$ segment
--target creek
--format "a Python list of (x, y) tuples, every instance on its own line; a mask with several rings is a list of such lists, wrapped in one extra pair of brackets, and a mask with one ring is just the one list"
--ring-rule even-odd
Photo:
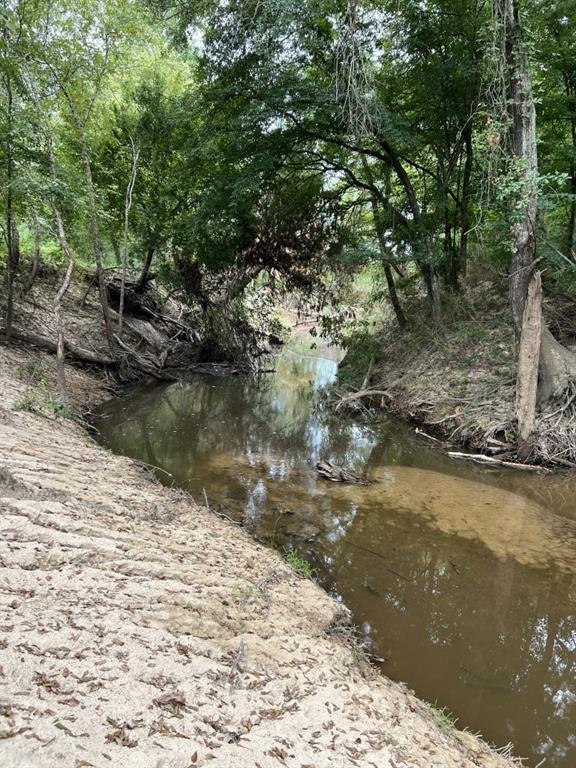
[[(400, 420), (384, 416), (364, 422), (323, 407), (322, 392), (336, 377), (339, 351), (313, 348), (305, 338), (297, 335), (275, 360), (276, 373), (256, 376), (191, 376), (187, 382), (132, 387), (123, 398), (104, 404), (94, 421), (102, 443), (114, 451), (160, 468), (159, 480), (185, 488), (200, 504), (207, 498), (209, 505), (242, 523), (255, 537), (281, 550), (294, 549), (315, 567), (319, 582), (352, 610), (356, 623), (389, 677), (406, 682), (420, 697), (454, 714), (460, 727), (468, 727), (499, 747), (512, 743), (516, 754), (527, 758), (527, 765), (551, 768), (573, 768), (576, 764), (576, 476), (501, 470), (452, 460)], [(317, 476), (315, 463), (327, 460), (375, 481), (369, 485), (343, 485)]]

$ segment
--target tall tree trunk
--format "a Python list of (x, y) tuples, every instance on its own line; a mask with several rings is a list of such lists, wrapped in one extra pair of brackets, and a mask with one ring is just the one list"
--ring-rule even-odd
[(109, 348), (113, 347), (115, 343), (109, 308), (103, 268), (103, 256), (99, 231), (97, 203), (92, 174), (90, 155), (83, 128), (79, 127), (82, 157), (84, 165), (87, 192), (90, 211), (90, 229), (92, 245), (96, 266), (96, 274), (103, 317), (105, 325), (106, 336)]
[(470, 119), (466, 124), (463, 130), (463, 137), (465, 145), (465, 159), (462, 186), (462, 192), (460, 209), (461, 217), (460, 224), (461, 228), (459, 260), (460, 271), (462, 275), (466, 275), (468, 256), (468, 247), (470, 228), (470, 212), (471, 182), (474, 159), (472, 135), (472, 124)]
[(576, 255), (574, 251), (576, 222), (576, 95), (574, 85), (573, 76), (571, 71), (565, 71), (563, 74), (565, 92), (568, 104), (570, 127), (572, 156), (569, 167), (569, 185), (571, 198), (570, 202), (569, 215), (566, 233), (566, 241), (565, 248), (566, 256), (573, 261), (576, 261)]
[(407, 327), (407, 321), (398, 296), (392, 272), (390, 260), (388, 256), (385, 240), (385, 235), (383, 223), (378, 209), (376, 200), (372, 197), (371, 204), (372, 208), (374, 225), (378, 240), (380, 253), (382, 257), (390, 302), (392, 306), (400, 328), (403, 329)]
[(514, 158), (523, 174), (521, 194), (521, 217), (514, 227), (515, 249), (512, 260), (510, 283), (510, 295), (514, 329), (520, 352), (517, 377), (517, 411), (519, 435), (519, 454), (526, 456), (533, 450), (536, 400), (534, 393), (534, 382), (537, 370), (539, 375), (537, 399), (543, 405), (550, 399), (562, 394), (576, 379), (576, 355), (561, 345), (551, 334), (542, 317), (542, 295), (539, 286), (539, 277), (533, 275), (536, 252), (536, 239), (535, 232), (538, 212), (537, 189), (537, 173), (536, 116), (530, 67), (524, 46), (518, 0), (495, 0), (497, 17), (502, 29), (509, 95), (512, 106), (512, 129)]
[(118, 318), (118, 335), (122, 338), (122, 332), (127, 268), (128, 248), (129, 216), (132, 203), (132, 197), (136, 178), (138, 163), (138, 157), (139, 153), (134, 144), (132, 137), (130, 137), (131, 147), (131, 175), (127, 187), (125, 201), (124, 217), (123, 236), (122, 271)]
[(24, 290), (26, 292), (30, 291), (33, 285), (39, 271), (41, 254), (40, 243), (40, 229), (36, 211), (33, 207), (31, 210), (31, 216), (34, 234), (34, 250), (32, 263)]
[[(67, 403), (67, 397), (65, 379), (65, 327), (62, 309), (62, 300), (69, 288), (71, 282), (75, 261), (75, 256), (68, 243), (60, 210), (56, 196), (52, 194), (51, 205), (57, 227), (57, 233), (62, 248), (68, 260), (68, 266), (63, 280), (53, 300), (57, 330), (57, 346), (56, 350), (57, 362), (57, 385), (61, 403)], [(50, 138), (47, 143), (48, 155), (54, 187), (56, 187), (56, 171), (52, 143)]]
[(540, 350), (542, 331), (542, 294), (541, 277), (539, 272), (534, 272), (528, 288), (528, 293), (525, 303), (521, 338), (519, 347), (516, 396), (516, 409), (519, 429), (518, 456), (523, 461), (528, 461), (533, 451), (535, 421), (538, 387), (538, 377)]
[[(576, 223), (576, 162), (572, 160), (570, 167), (570, 196), (571, 194), (569, 219), (567, 227), (566, 240), (566, 254), (569, 259), (576, 262), (576, 256), (574, 248)], [(576, 154), (576, 135), (573, 144), (573, 149)]]
[(62, 300), (69, 288), (71, 282), (75, 261), (74, 254), (68, 244), (59, 207), (54, 200), (52, 206), (57, 226), (58, 235), (62, 249), (63, 249), (68, 259), (68, 266), (63, 280), (57, 292), (53, 302), (55, 312), (57, 329), (57, 383), (60, 400), (63, 404), (67, 402), (67, 397), (65, 381), (65, 330), (64, 319), (62, 309)]
[(155, 255), (156, 249), (152, 246), (148, 246), (144, 263), (139, 277), (134, 290), (138, 291), (142, 290), (147, 282), (153, 260)]
[[(18, 235), (13, 216), (13, 192), (12, 188), (14, 167), (13, 152), (13, 100), (12, 83), (10, 74), (6, 74), (4, 79), (7, 101), (7, 121), (5, 145), (6, 161), (6, 230), (7, 252), (6, 288), (5, 337), (6, 344), (10, 343), (12, 330), (15, 284), (19, 263), (19, 248)], [(8, 39), (8, 32), (5, 25), (3, 33), (5, 44)]]
[(537, 382), (542, 332), (542, 296), (539, 277), (533, 276), (536, 252), (536, 240), (535, 233), (538, 211), (537, 188), (537, 174), (536, 115), (531, 70), (524, 44), (520, 17), (519, 0), (496, 0), (496, 10), (501, 31), (512, 117), (511, 124), (513, 147), (513, 160), (521, 177), (519, 208), (519, 219), (513, 226), (514, 243), (510, 279), (510, 298), (514, 330), (519, 352), (516, 387), (517, 396), (516, 409), (519, 436), (518, 455), (525, 460), (533, 453)]
[(505, 60), (512, 115), (512, 132), (514, 159), (523, 177), (520, 217), (513, 227), (514, 243), (510, 280), (510, 297), (515, 335), (518, 343), (521, 337), (525, 302), (536, 253), (536, 241), (535, 232), (538, 212), (537, 183), (538, 164), (536, 138), (536, 114), (532, 83), (532, 75), (524, 44), (520, 17), (519, 0), (496, 0), (497, 10), (502, 28)]
[(445, 193), (444, 207), (444, 251), (446, 283), (449, 288), (455, 291), (459, 289), (459, 252), (456, 251), (455, 240), (452, 236), (452, 223), (450, 220), (450, 212), (448, 202), (448, 195)]

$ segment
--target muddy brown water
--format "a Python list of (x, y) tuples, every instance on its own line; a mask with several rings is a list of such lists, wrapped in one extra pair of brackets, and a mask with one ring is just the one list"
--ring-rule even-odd
[[(314, 565), (320, 582), (350, 609), (388, 676), (406, 682), (420, 697), (452, 712), (460, 725), (481, 733), (500, 748), (511, 742), (529, 766), (576, 767), (576, 476), (500, 471), (451, 460), (402, 422), (384, 417), (368, 424), (323, 409), (321, 391), (335, 379), (338, 356), (337, 350), (311, 350), (302, 338), (289, 345), (276, 361), (276, 373), (250, 377), (197, 376), (185, 383), (132, 388), (125, 398), (104, 404), (95, 421), (102, 443), (113, 450), (161, 468), (160, 480), (182, 486), (199, 502), (204, 501), (239, 521), (258, 538), (282, 549), (293, 548)], [(314, 467), (318, 460), (329, 460), (376, 481), (366, 486), (334, 484), (317, 476)]]

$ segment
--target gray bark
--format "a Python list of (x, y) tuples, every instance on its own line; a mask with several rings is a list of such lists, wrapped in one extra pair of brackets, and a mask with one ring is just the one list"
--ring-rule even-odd
[(519, 438), (518, 445), (518, 456), (523, 461), (528, 460), (533, 453), (535, 420), (538, 385), (538, 376), (541, 338), (543, 321), (542, 314), (542, 292), (541, 277), (539, 272), (535, 272), (529, 285), (524, 309), (521, 338), (519, 347), (516, 398), (516, 408)]

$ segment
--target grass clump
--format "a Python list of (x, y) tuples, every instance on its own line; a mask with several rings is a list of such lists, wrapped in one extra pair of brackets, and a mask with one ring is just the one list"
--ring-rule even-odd
[(443, 730), (450, 732), (455, 730), (458, 719), (446, 706), (441, 708), (436, 705), (430, 705), (433, 716)]
[(317, 575), (316, 571), (312, 565), (307, 560), (302, 557), (294, 550), (289, 550), (286, 554), (286, 559), (289, 565), (306, 578), (313, 580)]

